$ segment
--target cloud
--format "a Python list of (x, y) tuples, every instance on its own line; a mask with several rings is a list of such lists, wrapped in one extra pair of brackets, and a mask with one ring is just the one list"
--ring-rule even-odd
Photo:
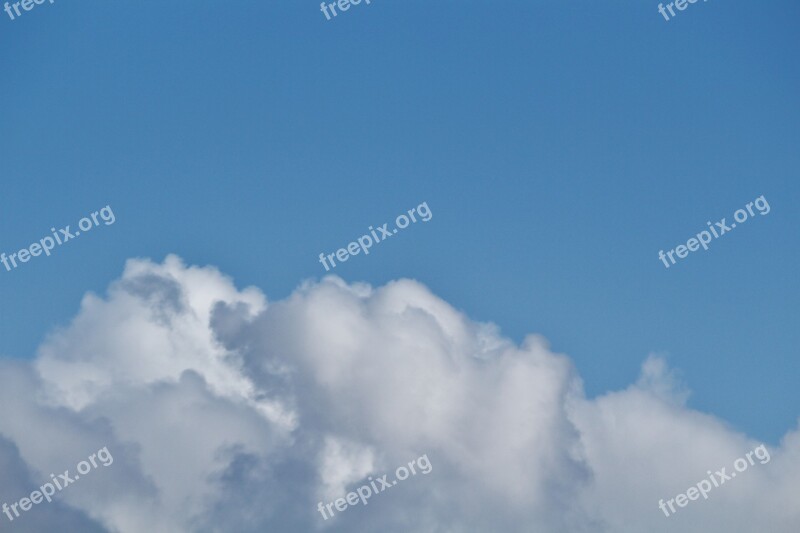
[[(667, 519), (658, 508), (659, 499), (669, 499), (707, 477), (706, 471), (730, 465), (760, 443), (730, 429), (723, 421), (686, 407), (687, 389), (660, 357), (646, 358), (640, 378), (627, 389), (588, 400), (569, 357), (552, 352), (543, 338), (532, 334), (519, 346), (502, 337), (493, 325), (474, 322), (416, 281), (400, 280), (376, 288), (331, 277), (303, 284), (286, 300), (271, 302), (256, 288), (239, 289), (216, 268), (188, 267), (171, 255), (162, 263), (132, 259), (104, 297), (88, 294), (72, 323), (49, 334), (31, 363), (0, 361), (0, 459), (14, 475), (1, 495), (10, 503), (105, 445), (116, 460), (58, 495), (57, 503), (35, 507), (12, 524), (17, 528), (50, 518), (121, 532), (159, 531), (404, 532), (566, 531), (579, 533), (709, 531), (790, 533), (797, 531), (800, 519), (795, 500), (800, 488), (800, 433), (789, 432), (764, 465), (758, 464)], [(316, 508), (426, 453), (433, 468), (325, 521)]]
[[(107, 530), (82, 512), (57, 501), (48, 506), (44, 506), (23, 519), (15, 518), (13, 522), (3, 524), (3, 530), (19, 532), (64, 531), (79, 531), (87, 533), (101, 533)], [(13, 443), (4, 437), (0, 437), (0, 471), (3, 477), (0, 487), (0, 502), (16, 501), (23, 495), (28, 495), (39, 488), (40, 484), (33, 472), (28, 469), (17, 448)], [(6, 522), (7, 518), (0, 514), (1, 522)]]

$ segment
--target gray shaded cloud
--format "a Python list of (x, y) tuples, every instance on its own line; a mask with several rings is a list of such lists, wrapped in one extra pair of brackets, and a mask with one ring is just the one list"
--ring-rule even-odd
[[(493, 325), (474, 322), (416, 281), (400, 280), (376, 288), (331, 277), (303, 284), (285, 300), (270, 303), (256, 288), (239, 289), (215, 268), (188, 267), (171, 255), (162, 263), (132, 259), (104, 297), (87, 294), (74, 321), (48, 336), (31, 365), (3, 362), (0, 377), (0, 451), (12, 470), (43, 473), (67, 467), (106, 444), (114, 455), (115, 464), (65, 492), (58, 511), (91, 518), (111, 531), (280, 532), (404, 532), (567, 531), (575, 533), (749, 531), (796, 532), (800, 521), (794, 498), (800, 488), (800, 438), (794, 430), (772, 451), (772, 460), (667, 519), (657, 507), (658, 499), (673, 497), (704, 477), (707, 470), (726, 465), (759, 444), (712, 416), (686, 408), (687, 390), (659, 357), (646, 358), (640, 379), (626, 389), (588, 400), (569, 358), (552, 352), (543, 338), (532, 334), (519, 346), (502, 337)], [(326, 521), (317, 513), (317, 503), (329, 501), (426, 453), (434, 468), (429, 474), (415, 476)]]

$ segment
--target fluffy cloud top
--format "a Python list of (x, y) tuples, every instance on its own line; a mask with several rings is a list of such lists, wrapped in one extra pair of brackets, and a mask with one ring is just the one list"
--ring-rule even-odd
[[(473, 322), (418, 282), (402, 279), (377, 288), (332, 277), (300, 286), (286, 301), (269, 302), (257, 288), (239, 289), (215, 268), (188, 267), (172, 255), (161, 264), (132, 259), (105, 297), (87, 294), (74, 321), (49, 335), (31, 363), (0, 360), (0, 462), (3, 466), (2, 496), (9, 504), (105, 445), (116, 460), (57, 495), (54, 504), (41, 504), (6, 525), (17, 531), (40, 531), (57, 522), (74, 531), (163, 532), (441, 532), (534, 531), (591, 533), (701, 531), (796, 533), (800, 527), (800, 432), (789, 432), (764, 465), (759, 463), (667, 519), (658, 507), (659, 500), (671, 498), (742, 456), (760, 443), (729, 429), (720, 419), (686, 408), (686, 391), (660, 358), (647, 358), (640, 379), (625, 390), (588, 400), (569, 358), (551, 352), (543, 338), (531, 335), (519, 347), (501, 336), (492, 325)], [(425, 453), (434, 468), (324, 521), (316, 504), (331, 501)]]

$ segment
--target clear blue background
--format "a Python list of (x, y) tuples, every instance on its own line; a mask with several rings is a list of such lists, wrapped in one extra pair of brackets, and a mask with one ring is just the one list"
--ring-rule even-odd
[[(796, 423), (800, 394), (798, 286), (800, 92), (797, 1), (699, 1), (665, 23), (654, 1), (512, 2), (373, 0), (326, 22), (316, 1), (269, 2), (69, 2), (39, 5), (13, 22), (0, 11), (0, 175), (2, 186), (0, 250), (10, 253), (110, 203), (117, 220), (11, 272), (0, 270), (0, 354), (29, 359), (47, 332), (73, 317), (86, 290), (103, 291), (131, 256), (161, 259), (172, 251), (193, 264), (214, 264), (242, 285), (257, 284), (273, 299), (285, 297), (301, 280), (325, 274), (317, 259), (426, 200), (434, 216), (335, 269), (346, 280), (380, 284), (398, 277), (414, 277), (475, 319), (495, 322), (514, 340), (536, 331), (573, 358), (591, 396), (630, 385), (648, 352), (665, 353), (694, 391), (690, 405), (722, 417), (740, 429), (772, 443)], [(674, 247), (763, 194), (773, 208), (667, 270), (656, 252)]]

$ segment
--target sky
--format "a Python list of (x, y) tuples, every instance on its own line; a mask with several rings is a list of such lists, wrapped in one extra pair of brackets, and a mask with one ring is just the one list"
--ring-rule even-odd
[[(11, 254), (108, 205), (116, 218), (10, 271), (0, 266), (0, 346), (6, 383), (25, 382), (54, 396), (55, 412), (25, 404), (43, 420), (67, 408), (86, 441), (77, 457), (104, 446), (86, 435), (106, 432), (118, 442), (117, 473), (144, 493), (153, 482), (167, 499), (152, 503), (154, 518), (185, 497), (198, 508), (172, 530), (201, 530), (193, 520), (230, 520), (224, 499), (205, 509), (200, 480), (191, 496), (152, 475), (159, 459), (121, 452), (127, 446), (155, 447), (157, 431), (141, 436), (132, 417), (174, 393), (164, 379), (192, 398), (224, 398), (237, 417), (245, 460), (263, 461), (312, 478), (314, 468), (289, 452), (273, 464), (253, 451), (295, 427), (276, 412), (294, 412), (307, 442), (315, 442), (327, 464), (343, 453), (352, 464), (371, 465), (383, 451), (392, 467), (424, 442), (439, 454), (442, 492), (454, 481), (494, 478), (473, 462), (484, 453), (501, 454), (474, 435), (451, 431), (397, 448), (377, 417), (337, 397), (370, 376), (380, 379), (411, 370), (372, 362), (398, 352), (411, 359), (447, 341), (433, 390), (451, 391), (460, 410), (517, 382), (502, 356), (482, 379), (478, 363), (463, 362), (463, 382), (448, 373), (445, 361), (474, 351), (495, 361), (493, 342), (522, 358), (517, 371), (539, 389), (494, 403), (478, 420), (505, 420), (525, 401), (565, 404), (537, 423), (556, 447), (581, 433), (587, 456), (581, 462), (546, 447), (538, 457), (553, 461), (553, 473), (519, 488), (533, 495), (532, 511), (544, 527), (593, 532), (625, 521), (603, 506), (603, 479), (613, 453), (648, 456), (629, 438), (624, 445), (600, 437), (617, 402), (656, 402), (642, 420), (666, 411), (687, 422), (675, 425), (676, 442), (692, 442), (701, 413), (718, 433), (697, 451), (673, 495), (720, 463), (711, 449), (731, 449), (732, 459), (761, 441), (797, 458), (798, 394), (800, 185), (800, 79), (797, 2), (698, 1), (666, 22), (654, 2), (438, 2), (371, 0), (327, 20), (317, 2), (55, 2), (37, 6), (13, 20), (0, 11), (0, 90), (4, 104), (0, 122), (1, 252)], [(433, 215), (327, 272), (318, 260), (425, 202)], [(770, 208), (667, 269), (657, 254), (672, 249), (763, 195)], [(17, 460), (20, 480), (58, 462), (16, 426), (10, 413), (0, 421), (0, 447)], [(575, 489), (587, 470), (598, 479), (574, 523), (566, 525), (538, 509), (555, 480)], [(144, 523), (84, 504), (77, 493), (63, 512), (99, 527), (136, 531)], [(422, 308), (445, 324), (441, 338), (413, 320), (391, 325), (392, 298)], [(294, 396), (301, 393), (333, 403), (340, 419), (363, 424), (331, 437), (320, 413)], [(360, 355), (338, 361), (358, 377), (347, 383), (302, 331), (338, 354), (341, 342)], [(421, 514), (415, 531), (429, 530), (462, 508), (444, 498)], [(262, 367), (283, 351), (292, 354), (298, 382), (287, 385)], [(269, 499), (273, 485), (242, 479), (234, 460), (226, 471), (244, 493)], [(242, 357), (242, 371), (221, 364), (216, 338)], [(268, 431), (239, 411), (245, 403), (279, 429)], [(376, 324), (357, 341), (351, 328), (358, 317)], [(336, 482), (326, 478), (324, 495), (361, 478), (354, 474)], [(798, 524), (776, 512), (775, 532)], [(114, 385), (132, 388), (106, 401), (103, 391)], [(163, 327), (159, 313), (176, 314), (184, 321)], [(268, 406), (256, 389), (281, 390)], [(209, 295), (217, 295), (232, 310), (216, 312)], [(578, 409), (566, 408), (574, 386), (580, 388)], [(151, 327), (165, 335), (163, 342), (140, 337)], [(125, 493), (113, 509), (132, 504), (136, 495)], [(514, 525), (521, 515), (512, 509), (500, 519)], [(89, 427), (100, 416), (117, 430)], [(269, 514), (239, 528), (271, 523)], [(192, 303), (173, 303), (175, 291)], [(296, 513), (298, 532), (309, 527)]]

